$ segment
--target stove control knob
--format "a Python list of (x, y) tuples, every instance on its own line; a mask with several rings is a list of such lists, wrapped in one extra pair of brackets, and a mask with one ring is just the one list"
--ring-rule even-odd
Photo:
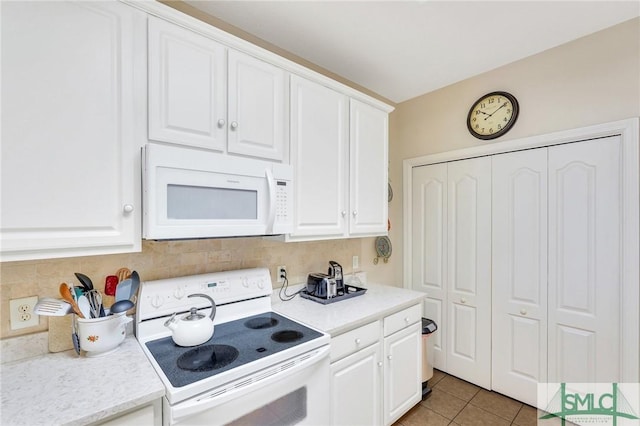
[(179, 287), (177, 288), (176, 288), (173, 294), (174, 298), (178, 299), (179, 300), (183, 298), (185, 296), (185, 292), (183, 288)]
[(246, 288), (250, 287), (249, 286), (249, 282), (247, 278), (246, 277), (242, 279), (242, 285)]
[(155, 297), (151, 298), (150, 302), (152, 306), (152, 307), (157, 308), (161, 307), (164, 301), (161, 297), (160, 295), (156, 295)]
[(259, 289), (263, 289), (265, 285), (264, 282), (264, 280), (259, 280), (257, 284), (257, 285)]

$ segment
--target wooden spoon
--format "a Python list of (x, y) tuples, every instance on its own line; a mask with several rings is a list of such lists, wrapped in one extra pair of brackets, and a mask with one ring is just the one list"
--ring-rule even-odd
[(70, 286), (66, 283), (61, 283), (59, 290), (61, 295), (63, 299), (69, 303), (72, 307), (73, 311), (81, 318), (85, 318), (77, 303), (75, 299), (72, 295)]

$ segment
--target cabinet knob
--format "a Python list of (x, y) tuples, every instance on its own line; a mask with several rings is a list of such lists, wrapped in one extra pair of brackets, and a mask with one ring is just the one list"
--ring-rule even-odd
[(357, 211), (353, 211), (352, 214), (354, 217), (357, 216)]
[(341, 213), (343, 218), (344, 217), (345, 217), (347, 212), (346, 211), (342, 211)]
[(410, 321), (408, 317), (405, 317), (404, 319), (405, 323), (409, 323), (409, 321)]
[(231, 129), (235, 129), (234, 130), (238, 127), (238, 123), (234, 121), (230, 123), (230, 124)]
[(392, 355), (388, 355), (387, 359), (388, 357), (388, 360), (392, 360)]
[(521, 315), (527, 315), (527, 313), (526, 309), (521, 309), (520, 312)]
[(460, 303), (465, 304), (466, 304), (467, 300), (465, 298), (461, 298), (460, 301)]
[(219, 119), (217, 123), (219, 128), (221, 128), (225, 125), (226, 121), (223, 119)]
[(383, 365), (383, 363), (382, 362), (378, 362), (377, 366), (378, 364), (378, 367), (382, 367)]
[(125, 204), (123, 207), (123, 211), (126, 213), (130, 213), (133, 212), (134, 208), (133, 205), (129, 204)]
[(355, 341), (356, 345), (360, 345), (361, 344), (361, 340), (360, 338), (356, 338)]

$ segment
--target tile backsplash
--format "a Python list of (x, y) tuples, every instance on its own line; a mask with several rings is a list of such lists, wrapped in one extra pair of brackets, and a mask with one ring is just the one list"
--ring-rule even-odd
[(275, 268), (280, 265), (286, 265), (290, 284), (305, 282), (308, 272), (326, 272), (329, 260), (334, 260), (343, 265), (345, 273), (351, 273), (352, 255), (361, 256), (361, 239), (350, 239), (289, 243), (257, 237), (242, 238), (172, 241), (143, 241), (142, 252), (116, 255), (93, 256), (1, 263), (0, 268), (0, 339), (48, 330), (47, 317), (41, 317), (39, 326), (11, 332), (8, 312), (10, 299), (36, 295), (40, 297), (59, 297), (58, 290), (60, 282), (78, 284), (73, 272), (80, 272), (90, 277), (97, 289), (104, 290), (105, 276), (114, 275), (119, 268), (124, 267), (138, 271), (142, 280), (149, 280), (245, 268), (268, 267), (275, 287), (281, 286), (276, 282)]

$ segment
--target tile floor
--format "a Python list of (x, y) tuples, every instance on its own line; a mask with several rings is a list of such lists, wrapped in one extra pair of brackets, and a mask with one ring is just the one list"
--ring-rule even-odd
[[(431, 394), (413, 408), (395, 423), (394, 426), (442, 426), (446, 425), (477, 426), (537, 426), (537, 409), (497, 393), (491, 392), (438, 370), (434, 370), (434, 374), (428, 385), (432, 388)], [(550, 426), (557, 422), (549, 422)]]

